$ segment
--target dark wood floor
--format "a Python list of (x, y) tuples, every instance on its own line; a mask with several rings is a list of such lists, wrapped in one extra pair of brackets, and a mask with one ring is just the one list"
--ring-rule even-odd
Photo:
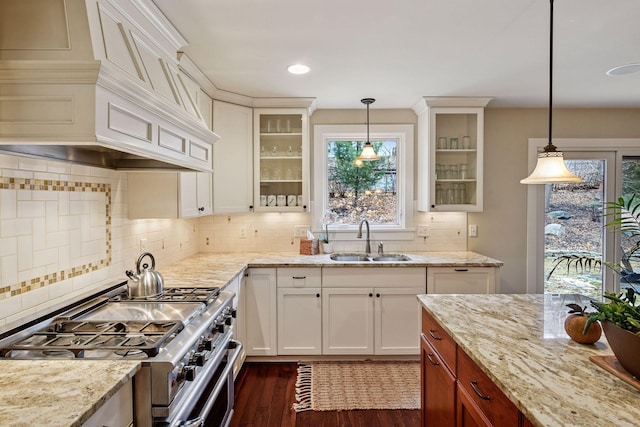
[(257, 427), (326, 427), (346, 426), (361, 427), (418, 427), (420, 423), (420, 410), (363, 410), (341, 411), (306, 411), (297, 413), (290, 408), (295, 401), (296, 363), (245, 363), (236, 381), (235, 414), (230, 427), (244, 426)]

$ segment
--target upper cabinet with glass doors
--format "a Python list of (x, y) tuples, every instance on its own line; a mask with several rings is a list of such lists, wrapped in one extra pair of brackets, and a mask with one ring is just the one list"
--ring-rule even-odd
[(255, 211), (265, 211), (296, 212), (307, 211), (309, 203), (309, 155), (308, 110), (304, 108), (263, 108), (254, 110), (254, 207)]
[(424, 97), (413, 107), (418, 116), (418, 189), (418, 210), (423, 211), (449, 211), (478, 212), (483, 210), (483, 158), (484, 136), (484, 108), (492, 98), (438, 98)]

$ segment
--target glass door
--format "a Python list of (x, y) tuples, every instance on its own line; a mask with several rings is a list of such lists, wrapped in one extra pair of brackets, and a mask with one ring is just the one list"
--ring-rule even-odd
[(576, 184), (546, 184), (543, 207), (544, 211), (544, 293), (561, 294), (579, 294), (600, 300), (604, 289), (609, 289), (613, 287), (611, 280), (615, 277), (603, 263), (615, 259), (613, 232), (605, 226), (608, 220), (604, 215), (606, 201), (614, 197), (614, 156), (610, 153), (584, 152), (565, 152), (567, 167), (575, 174), (583, 178), (583, 182)]

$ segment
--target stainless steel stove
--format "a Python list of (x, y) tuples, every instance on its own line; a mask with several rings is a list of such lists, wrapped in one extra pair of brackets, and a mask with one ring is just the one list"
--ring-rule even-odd
[(128, 298), (126, 282), (81, 303), (0, 337), (0, 357), (19, 359), (63, 358), (68, 359), (141, 359), (142, 367), (134, 379), (135, 426), (179, 426), (228, 425), (233, 413), (233, 365), (241, 350), (241, 344), (233, 339), (233, 322), (236, 314), (231, 304), (235, 293), (214, 288), (168, 288), (161, 294), (150, 297)]

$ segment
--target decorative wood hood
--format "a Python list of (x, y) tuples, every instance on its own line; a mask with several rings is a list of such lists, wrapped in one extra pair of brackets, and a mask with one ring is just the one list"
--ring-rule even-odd
[(0, 28), (4, 29), (0, 42), (0, 150), (14, 154), (71, 161), (78, 163), (123, 170), (163, 169), (212, 171), (212, 144), (220, 138), (208, 128), (211, 118), (211, 100), (182, 66), (179, 51), (187, 43), (150, 0), (32, 0), (0, 2)]

